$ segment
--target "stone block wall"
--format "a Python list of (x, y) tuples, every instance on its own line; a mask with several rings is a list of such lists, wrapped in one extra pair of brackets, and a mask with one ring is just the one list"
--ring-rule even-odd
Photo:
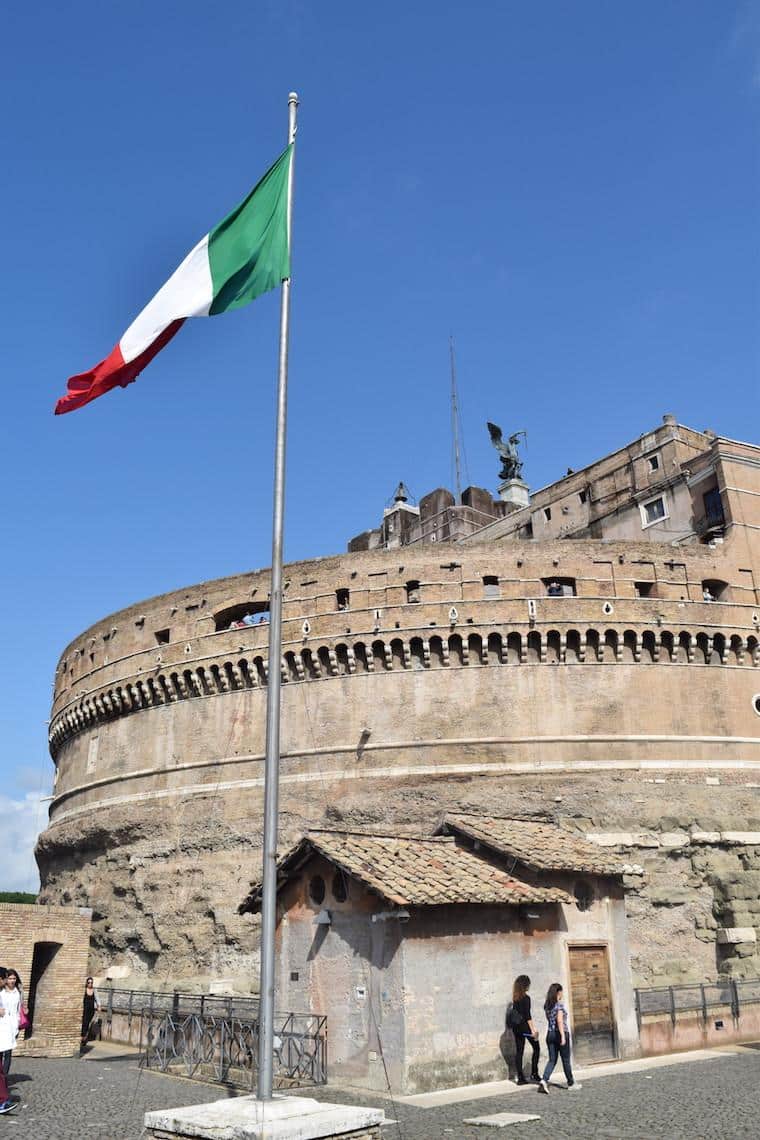
[(90, 909), (66, 906), (0, 903), (0, 928), (3, 932), (3, 965), (18, 972), (33, 1021), (31, 1035), (24, 1040), (21, 1033), (16, 1049), (20, 1055), (69, 1056), (78, 1051), (81, 1031), (83, 994), (87, 973), (91, 918)]

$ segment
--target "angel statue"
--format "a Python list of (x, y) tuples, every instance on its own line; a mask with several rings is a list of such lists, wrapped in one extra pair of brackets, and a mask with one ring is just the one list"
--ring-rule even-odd
[(492, 444), (499, 454), (502, 466), (500, 473), (500, 479), (504, 481), (516, 479), (520, 479), (523, 465), (518, 453), (517, 444), (521, 435), (527, 440), (527, 434), (523, 431), (512, 434), (506, 443), (504, 442), (501, 428), (489, 421), (487, 424)]

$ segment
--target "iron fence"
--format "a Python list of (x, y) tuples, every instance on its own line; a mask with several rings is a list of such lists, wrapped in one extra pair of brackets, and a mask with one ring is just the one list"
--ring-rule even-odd
[[(144, 1061), (147, 1068), (192, 1078), (204, 1079), (254, 1090), (258, 1069), (258, 1017), (226, 1016), (208, 1012), (177, 1015), (169, 1011), (161, 1012), (145, 1010), (141, 1013), (146, 1043)], [(327, 1084), (327, 1018), (323, 1015), (287, 1013), (276, 1015), (274, 1030), (274, 1083), (277, 1088)]]
[(161, 992), (108, 988), (98, 992), (107, 1025), (111, 1023), (114, 1013), (126, 1015), (129, 1020), (146, 1012), (152, 1015), (167, 1012), (178, 1018), (191, 1014), (225, 1016), (229, 1018), (257, 1018), (259, 1011), (259, 996), (244, 997), (196, 994), (181, 991)]
[(736, 1020), (740, 1018), (742, 1006), (760, 1004), (760, 979), (733, 980), (729, 979), (710, 983), (700, 983), (657, 987), (635, 990), (635, 1002), (637, 1019), (640, 1030), (643, 1016), (650, 1014), (668, 1013), (674, 1027), (680, 1014), (699, 1012), (706, 1023), (709, 1016), (709, 1011), (718, 1007), (729, 1008), (731, 1016)]

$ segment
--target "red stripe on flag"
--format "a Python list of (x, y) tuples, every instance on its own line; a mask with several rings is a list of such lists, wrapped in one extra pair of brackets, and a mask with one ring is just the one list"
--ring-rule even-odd
[(171, 323), (147, 349), (132, 361), (125, 363), (118, 344), (108, 356), (90, 371), (71, 377), (67, 382), (67, 394), (58, 400), (55, 407), (55, 415), (67, 413), (83, 406), (117, 386), (125, 387), (136, 379), (144, 368), (173, 337), (185, 322), (182, 318)]

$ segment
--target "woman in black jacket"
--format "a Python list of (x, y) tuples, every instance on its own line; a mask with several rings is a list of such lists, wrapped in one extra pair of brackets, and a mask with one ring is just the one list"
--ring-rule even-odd
[(523, 1071), (523, 1059), (526, 1042), (530, 1043), (532, 1049), (531, 1068), (531, 1081), (539, 1081), (538, 1065), (540, 1052), (539, 1034), (531, 1015), (531, 1000), (528, 993), (531, 983), (528, 975), (520, 975), (515, 980), (513, 985), (511, 1027), (515, 1036), (516, 1054), (517, 1084), (522, 1085), (528, 1083)]

